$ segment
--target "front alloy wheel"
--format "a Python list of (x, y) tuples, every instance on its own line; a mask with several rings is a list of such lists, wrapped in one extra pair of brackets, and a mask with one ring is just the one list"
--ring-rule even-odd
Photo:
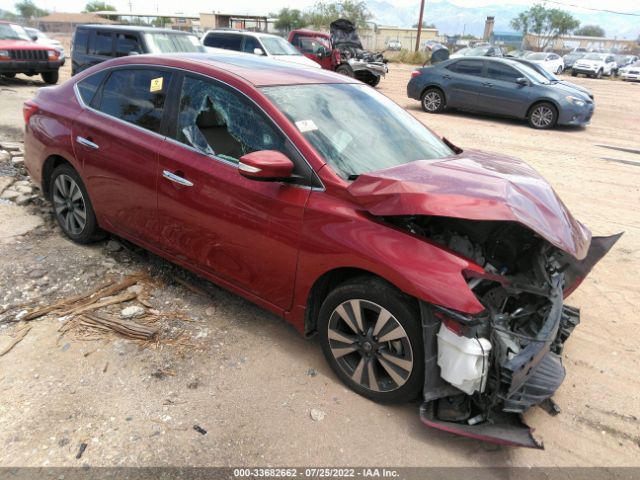
[(557, 117), (556, 110), (551, 104), (546, 103), (542, 103), (533, 107), (529, 116), (529, 122), (532, 127), (538, 129), (546, 129), (551, 128), (555, 125)]
[(421, 390), (424, 380), (424, 359), (419, 313), (414, 302), (387, 283), (377, 278), (361, 277), (338, 287), (327, 296), (320, 311), (318, 329), (323, 351), (329, 364), (344, 383), (357, 393), (375, 401), (386, 403), (406, 402), (416, 397)]

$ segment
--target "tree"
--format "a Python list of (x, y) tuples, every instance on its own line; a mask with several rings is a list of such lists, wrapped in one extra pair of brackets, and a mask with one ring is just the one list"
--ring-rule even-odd
[(522, 12), (515, 18), (511, 20), (511, 26), (514, 30), (522, 32), (524, 36), (530, 33), (536, 34), (535, 42), (538, 49), (542, 50), (548, 46), (553, 40), (578, 28), (580, 23), (571, 14), (560, 9), (548, 8), (541, 4), (536, 4), (528, 10)]
[(15, 4), (15, 7), (19, 14), (23, 18), (27, 18), (42, 17), (48, 15), (49, 12), (36, 6), (32, 0), (23, 0), (20, 2)]
[(0, 19), (10, 21), (14, 21), (17, 19), (17, 15), (11, 11), (5, 10), (0, 9)]
[(367, 8), (365, 1), (353, 0), (341, 0), (336, 2), (330, 3), (323, 1), (317, 2), (310, 10), (305, 17), (308, 24), (312, 25), (319, 28), (327, 28), (331, 22), (340, 18), (348, 19), (358, 27), (367, 27), (367, 22), (373, 17)]
[(575, 36), (576, 35), (594, 37), (605, 37), (605, 32), (603, 28), (597, 25), (586, 25), (574, 31)]
[[(435, 24), (433, 23), (428, 23), (425, 21), (423, 21), (422, 24), (422, 28), (425, 29), (435, 29), (437, 28)], [(417, 28), (418, 27), (418, 23), (416, 23), (412, 25), (413, 28)]]
[(308, 25), (305, 15), (300, 10), (296, 9), (282, 8), (279, 12), (270, 14), (270, 16), (277, 19), (274, 26), (279, 32), (289, 32), (295, 29), (302, 28)]
[(102, 1), (95, 0), (86, 4), (85, 9), (83, 13), (89, 12), (106, 11), (116, 11), (115, 7), (106, 3)]

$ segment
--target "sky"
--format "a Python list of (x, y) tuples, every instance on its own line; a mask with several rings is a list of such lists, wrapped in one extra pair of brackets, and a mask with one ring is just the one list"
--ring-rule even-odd
[[(232, 2), (216, 0), (180, 0), (178, 8), (176, 0), (106, 0), (106, 3), (114, 5), (118, 10), (129, 11), (129, 2), (131, 2), (134, 12), (139, 11), (148, 12), (196, 14), (205, 11), (217, 11), (227, 13), (245, 14), (244, 13), (264, 15), (278, 10), (283, 7), (303, 9), (314, 4), (314, 0), (236, 0)], [(640, 2), (636, 0), (609, 0), (605, 3), (600, 0), (556, 0), (561, 3), (578, 5), (594, 8), (605, 8), (618, 11), (627, 12), (640, 10)], [(39, 7), (52, 11), (65, 12), (77, 12), (83, 9), (88, 0), (34, 0)], [(475, 6), (509, 4), (532, 4), (531, 0), (449, 0), (450, 3), (462, 6)], [(419, 0), (386, 0), (390, 3), (403, 6), (417, 4)], [(0, 0), (0, 9), (12, 10), (16, 0)], [(558, 7), (557, 3), (548, 5)]]

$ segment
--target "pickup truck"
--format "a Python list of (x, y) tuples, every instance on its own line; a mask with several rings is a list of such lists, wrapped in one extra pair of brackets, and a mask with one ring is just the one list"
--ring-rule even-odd
[(45, 84), (56, 84), (59, 77), (59, 68), (61, 63), (58, 51), (54, 47), (36, 44), (27, 33), (21, 25), (0, 20), (0, 75), (11, 78), (20, 72), (29, 76), (40, 74)]

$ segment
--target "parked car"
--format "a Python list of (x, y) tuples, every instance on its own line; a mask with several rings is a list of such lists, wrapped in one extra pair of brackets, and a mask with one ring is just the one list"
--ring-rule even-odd
[(106, 229), (169, 259), (287, 319), (304, 335), (317, 334), (325, 357), (337, 376), (359, 395), (380, 402), (405, 402), (424, 394), (421, 418), (426, 425), (474, 437), (538, 448), (519, 413), (551, 397), (566, 376), (561, 357), (564, 342), (579, 321), (579, 312), (563, 302), (619, 237), (595, 237), (572, 216), (549, 184), (531, 167), (511, 157), (458, 148), (436, 136), (401, 107), (373, 89), (344, 75), (279, 64), (259, 56), (191, 54), (182, 56), (146, 56), (118, 58), (87, 70), (57, 88), (42, 89), (25, 106), (25, 164), (32, 178), (51, 202), (61, 229), (73, 242), (89, 243)]
[(567, 81), (556, 76), (552, 73), (546, 70), (540, 65), (523, 58), (514, 58), (513, 60), (519, 63), (527, 66), (533, 69), (540, 74), (546, 78), (549, 82), (554, 83), (559, 83), (563, 85), (574, 89), (588, 96), (592, 101), (594, 98), (593, 93), (588, 89), (581, 86), (575, 83)]
[(340, 19), (330, 23), (330, 34), (306, 29), (297, 29), (290, 32), (288, 38), (289, 42), (307, 57), (316, 62), (324, 69), (330, 70), (359, 80), (373, 87), (377, 86), (388, 71), (387, 61), (381, 52), (371, 52), (364, 49), (354, 24), (347, 19)]
[(632, 55), (615, 55), (616, 69), (614, 73), (617, 77), (619, 74), (619, 70), (638, 61), (639, 60), (638, 56)]
[(392, 51), (400, 51), (402, 48), (402, 43), (398, 40), (388, 40), (386, 44), (386, 49)]
[(601, 78), (603, 75), (610, 76), (614, 74), (617, 68), (614, 55), (613, 54), (599, 53), (589, 53), (582, 58), (576, 61), (573, 66), (571, 72), (572, 76), (576, 76), (579, 74), (583, 74), (589, 77)]
[(559, 74), (564, 71), (564, 63), (562, 58), (558, 54), (551, 52), (532, 52), (524, 57), (528, 61), (535, 63), (539, 65), (549, 72)]
[(587, 126), (594, 112), (594, 102), (586, 95), (571, 87), (556, 82), (552, 82), (535, 70), (513, 59), (504, 59), (480, 57), (464, 57), (443, 62), (433, 66), (415, 70), (407, 87), (408, 97), (421, 101), (422, 107), (427, 113), (440, 113), (446, 108), (452, 108), (526, 119), (531, 127), (538, 129), (547, 129), (559, 125)]
[(218, 52), (228, 50), (264, 56), (274, 60), (290, 63), (297, 64), (308, 67), (319, 68), (318, 64), (302, 55), (297, 49), (286, 40), (276, 35), (257, 32), (252, 32), (240, 30), (209, 30), (202, 37), (201, 42), (209, 52)]
[(196, 35), (181, 31), (161, 28), (120, 25), (81, 25), (76, 28), (71, 44), (72, 76), (92, 66), (112, 58), (117, 57), (149, 53), (176, 53), (205, 52)]
[(514, 58), (521, 58), (532, 52), (528, 50), (524, 50), (516, 49), (508, 52), (504, 55), (505, 57)]
[(572, 68), (576, 61), (584, 57), (587, 53), (585, 52), (571, 52), (563, 56), (563, 61), (565, 70), (570, 69)]
[(464, 56), (478, 56), (497, 57), (501, 57), (505, 55), (501, 47), (497, 46), (487, 45), (483, 45), (471, 48), (467, 50), (463, 49), (453, 54), (452, 54), (450, 58), (458, 58)]
[(55, 39), (49, 37), (44, 33), (38, 29), (27, 27), (23, 27), (33, 41), (41, 45), (52, 46), (58, 53), (61, 66), (65, 65), (65, 50), (61, 42)]
[(20, 73), (30, 76), (40, 74), (44, 83), (53, 84), (57, 83), (59, 76), (60, 58), (57, 50), (51, 46), (41, 45), (34, 42), (21, 25), (0, 20), (0, 75), (11, 78)]
[(627, 81), (633, 80), (636, 81), (640, 81), (640, 61), (636, 61), (635, 63), (631, 64), (619, 69), (619, 74), (621, 79)]

